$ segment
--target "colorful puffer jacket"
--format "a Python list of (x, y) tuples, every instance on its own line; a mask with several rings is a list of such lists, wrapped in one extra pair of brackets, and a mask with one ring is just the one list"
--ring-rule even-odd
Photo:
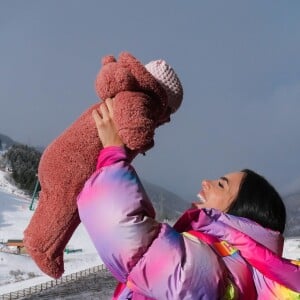
[[(287, 296), (287, 291), (270, 279), (263, 275), (263, 268), (268, 269), (264, 263), (270, 264), (271, 275), (276, 277), (283, 273), (283, 283), (292, 282), (291, 288), (300, 287), (299, 267), (294, 266), (297, 270), (289, 270), (284, 264), (272, 266), (274, 256), (281, 263), (279, 256), (282, 252), (283, 244), (283, 238), (279, 233), (268, 230), (249, 220), (225, 214), (215, 210), (188, 210), (173, 227), (155, 220), (155, 212), (135, 171), (130, 164), (131, 158), (123, 147), (106, 147), (100, 153), (96, 171), (86, 183), (78, 198), (77, 202), (81, 220), (90, 236), (101, 258), (110, 271), (121, 284), (116, 291), (114, 299), (156, 299), (160, 300), (171, 299), (190, 299), (194, 300), (203, 299), (211, 300), (216, 299), (299, 299)], [(201, 232), (216, 237), (220, 241), (225, 240), (240, 250), (228, 251), (227, 255), (220, 255), (207, 243), (189, 233), (193, 231)], [(244, 252), (256, 259), (259, 254), (257, 268), (248, 263), (242, 256)], [(284, 274), (285, 268), (289, 271), (295, 271), (291, 277), (288, 273)], [(260, 268), (259, 262), (265, 267)]]

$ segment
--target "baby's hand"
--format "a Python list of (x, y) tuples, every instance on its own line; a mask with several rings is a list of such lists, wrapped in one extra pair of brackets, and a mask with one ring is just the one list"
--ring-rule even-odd
[(92, 115), (94, 119), (98, 132), (99, 137), (102, 143), (103, 147), (114, 146), (124, 146), (124, 144), (117, 132), (113, 119), (113, 99), (109, 98), (104, 101), (106, 102), (101, 103), (98, 109), (97, 110), (93, 110)]

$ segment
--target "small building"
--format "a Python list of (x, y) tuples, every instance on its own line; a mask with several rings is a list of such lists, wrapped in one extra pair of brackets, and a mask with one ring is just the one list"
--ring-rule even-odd
[(25, 251), (25, 247), (23, 241), (24, 240), (11, 239), (6, 241), (6, 246), (11, 247), (16, 247), (17, 249), (17, 253), (19, 254), (27, 252)]

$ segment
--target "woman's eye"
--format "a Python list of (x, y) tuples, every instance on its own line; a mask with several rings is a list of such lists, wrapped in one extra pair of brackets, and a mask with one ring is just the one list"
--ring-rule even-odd
[(218, 184), (221, 188), (224, 188), (223, 184), (219, 181)]

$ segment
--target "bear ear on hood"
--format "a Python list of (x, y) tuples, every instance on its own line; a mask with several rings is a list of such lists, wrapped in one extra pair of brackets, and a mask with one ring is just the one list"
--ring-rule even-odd
[(104, 100), (108, 98), (112, 98), (116, 96), (119, 92), (138, 90), (139, 88), (138, 84), (134, 76), (131, 72), (130, 69), (123, 66), (111, 55), (103, 56), (102, 62), (102, 66), (96, 77), (95, 84), (95, 89), (96, 93), (101, 100)]
[(112, 55), (108, 55), (104, 56), (101, 60), (101, 64), (104, 65), (108, 64), (109, 63), (116, 62), (116, 60), (114, 56)]

